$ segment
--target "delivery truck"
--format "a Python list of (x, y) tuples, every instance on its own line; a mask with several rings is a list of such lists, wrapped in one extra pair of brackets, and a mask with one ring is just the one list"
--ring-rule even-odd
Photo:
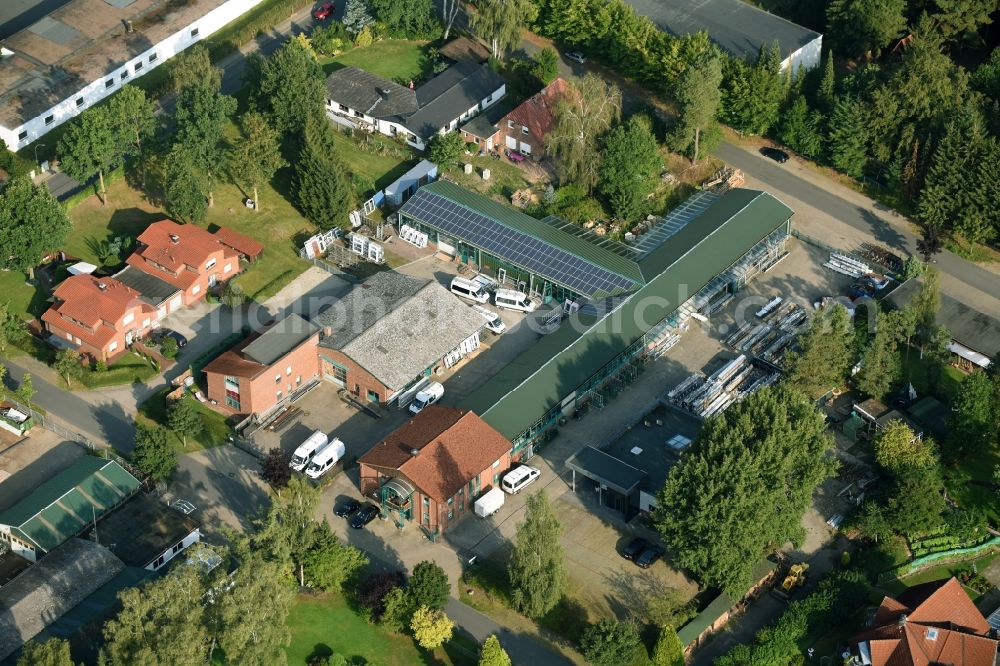
[(317, 452), (328, 443), (328, 437), (324, 432), (317, 430), (310, 435), (294, 452), (289, 465), (294, 470), (299, 472), (303, 471), (313, 458)]
[(346, 448), (344, 443), (338, 438), (333, 438), (326, 446), (316, 453), (306, 469), (305, 472), (308, 477), (314, 479), (318, 479), (337, 463), (344, 456)]
[(474, 504), (475, 515), (485, 518), (493, 515), (504, 505), (504, 492), (499, 488), (493, 488), (477, 500)]

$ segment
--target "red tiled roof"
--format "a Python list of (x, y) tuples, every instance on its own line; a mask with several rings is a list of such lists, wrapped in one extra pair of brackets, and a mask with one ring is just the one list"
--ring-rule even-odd
[[(90, 275), (78, 275), (67, 278), (54, 291), (55, 302), (42, 316), (42, 320), (62, 330), (72, 333), (92, 346), (103, 348), (121, 327), (121, 320), (132, 308), (139, 308), (137, 318), (146, 313), (154, 314), (156, 310), (141, 300), (138, 292), (111, 277), (101, 278)], [(141, 325), (141, 321), (136, 321), (135, 326)], [(93, 333), (84, 326), (94, 329)]]
[(247, 236), (225, 227), (220, 227), (214, 233), (221, 243), (252, 260), (256, 258), (263, 252), (264, 248), (263, 244)]
[[(222, 248), (224, 258), (236, 258), (237, 254), (217, 237), (204, 229), (192, 224), (179, 224), (170, 220), (164, 220), (151, 224), (138, 238), (140, 246), (128, 259), (129, 264), (185, 289), (195, 282), (198, 274), (202, 271), (210, 256)], [(177, 277), (160, 271), (150, 271), (148, 261), (178, 273)], [(184, 269), (191, 266), (195, 272)]]
[(989, 626), (956, 579), (952, 578), (943, 583), (939, 581), (911, 588), (897, 600), (885, 596), (875, 616), (876, 627), (856, 637), (854, 643), (868, 643), (873, 666), (927, 666), (931, 664), (949, 664), (969, 666), (995, 666), (998, 641), (987, 638)]
[(527, 126), (531, 137), (536, 141), (544, 143), (544, 139), (554, 126), (554, 112), (557, 101), (565, 95), (569, 88), (568, 82), (559, 77), (533, 96), (512, 110), (496, 124), (502, 131), (508, 129), (508, 120), (513, 120), (519, 133), (521, 126)]
[(358, 462), (376, 467), (398, 470), (423, 493), (442, 502), (453, 496), (473, 477), (489, 467), (513, 447), (511, 443), (474, 413), (440, 405), (431, 405), (362, 456)]

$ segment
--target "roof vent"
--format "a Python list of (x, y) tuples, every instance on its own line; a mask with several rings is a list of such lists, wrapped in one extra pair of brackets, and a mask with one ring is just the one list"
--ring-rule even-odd
[(937, 637), (938, 637), (939, 633), (937, 629), (928, 629), (926, 636), (927, 640), (932, 641), (936, 641)]
[(99, 282), (98, 281), (97, 286), (102, 291), (107, 289), (107, 284), (103, 282)]
[(414, 457), (418, 456), (420, 452), (420, 450), (416, 448), (411, 448), (410, 451), (410, 455)]
[(381, 91), (381, 94), (386, 97), (388, 97), (391, 92), (391, 90), (387, 88), (383, 88)]
[(175, 244), (179, 243), (180, 239), (178, 235), (174, 234), (170, 234), (169, 239)]

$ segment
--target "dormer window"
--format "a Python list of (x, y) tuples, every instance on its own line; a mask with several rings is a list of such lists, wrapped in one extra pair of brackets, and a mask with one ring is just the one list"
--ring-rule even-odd
[(216, 264), (216, 259), (214, 258), (207, 262), (205, 266), (206, 270), (213, 268)]

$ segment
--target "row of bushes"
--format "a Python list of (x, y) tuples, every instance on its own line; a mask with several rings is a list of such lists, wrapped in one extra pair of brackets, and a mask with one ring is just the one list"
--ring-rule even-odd
[(211, 60), (216, 61), (239, 49), (282, 21), (288, 19), (295, 13), (313, 4), (312, 0), (266, 0), (257, 7), (213, 36), (209, 41)]

